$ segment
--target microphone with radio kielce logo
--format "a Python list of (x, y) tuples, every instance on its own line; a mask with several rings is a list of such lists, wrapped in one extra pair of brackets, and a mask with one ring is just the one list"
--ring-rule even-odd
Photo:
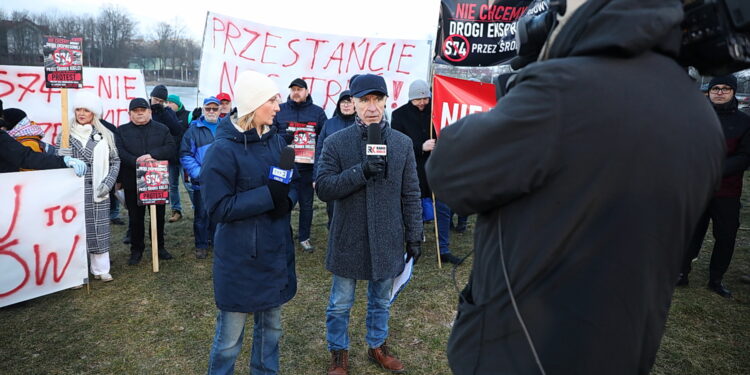
[(381, 130), (378, 123), (368, 125), (367, 132), (366, 159), (362, 164), (363, 171), (366, 178), (382, 176), (384, 179), (387, 178), (387, 146), (382, 143)]
[(274, 220), (282, 217), (290, 211), (291, 207), (289, 201), (288, 194), (290, 189), (289, 185), (292, 180), (295, 156), (294, 149), (287, 146), (282, 149), (278, 167), (272, 166), (270, 167), (268, 187), (275, 207), (268, 213)]

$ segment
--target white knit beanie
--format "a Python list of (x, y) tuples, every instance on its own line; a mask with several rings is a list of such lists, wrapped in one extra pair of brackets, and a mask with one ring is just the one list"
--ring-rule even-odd
[(101, 118), (103, 110), (102, 103), (99, 97), (93, 93), (89, 91), (77, 90), (73, 103), (72, 109), (73, 111), (78, 108), (83, 108), (88, 110), (94, 113), (97, 117)]
[(280, 93), (276, 84), (270, 78), (263, 74), (253, 71), (243, 71), (238, 77), (235, 83), (234, 88), (235, 99), (234, 103), (237, 108), (237, 116), (240, 118), (254, 111), (263, 104), (274, 96)]

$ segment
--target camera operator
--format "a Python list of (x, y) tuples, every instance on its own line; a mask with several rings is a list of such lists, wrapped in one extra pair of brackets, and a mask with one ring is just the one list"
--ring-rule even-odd
[(684, 249), (721, 175), (724, 141), (716, 114), (675, 59), (680, 45), (681, 1), (632, 0), (571, 1), (555, 29), (552, 22), (540, 43), (541, 57), (518, 74), (514, 86), (491, 111), (470, 115), (442, 130), (440, 140), (427, 163), (427, 177), (437, 197), (462, 215), (478, 213), (475, 231), (474, 262), (471, 277), (460, 298), (456, 320), (448, 344), (448, 358), (454, 374), (539, 373), (562, 374), (645, 374), (650, 371), (661, 339)]

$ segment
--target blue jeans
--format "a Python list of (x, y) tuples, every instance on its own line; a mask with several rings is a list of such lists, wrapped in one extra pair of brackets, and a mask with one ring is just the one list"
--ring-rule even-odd
[[(249, 368), (251, 374), (256, 375), (277, 374), (279, 367), (279, 343), (282, 331), (281, 324), (281, 306), (267, 310), (253, 313), (254, 320), (253, 341)], [(236, 359), (241, 350), (247, 313), (220, 311), (217, 316), (216, 332), (210, 353), (208, 368), (208, 374), (233, 374), (235, 365)]]
[(172, 210), (182, 212), (179, 190), (180, 177), (182, 169), (179, 164), (174, 164), (170, 163), (168, 167), (169, 177), (169, 198)]
[(195, 243), (195, 248), (205, 249), (209, 247), (209, 244), (213, 242), (215, 227), (214, 223), (211, 222), (206, 208), (204, 205), (200, 190), (195, 190), (195, 193), (192, 198), (194, 209), (194, 214), (193, 227)]
[[(355, 289), (357, 280), (333, 275), (329, 304), (326, 313), (327, 338), (329, 350), (348, 350), (349, 344), (348, 327), (351, 307), (353, 306), (355, 295)], [(368, 282), (366, 325), (366, 342), (370, 348), (376, 348), (382, 345), (388, 337), (388, 328), (390, 301), (390, 294), (392, 287), (393, 279), (373, 281)]]
[[(442, 201), (436, 200), (435, 209), (437, 214), (438, 240), (440, 250), (440, 254), (450, 254), (450, 230), (453, 211)], [(430, 202), (432, 202), (432, 198), (423, 198)]]
[(114, 219), (119, 218), (120, 210), (120, 205), (119, 201), (115, 196), (115, 189), (111, 189), (113, 190), (110, 193), (110, 220)]
[(299, 171), (300, 177), (297, 181), (296, 189), (297, 189), (300, 211), (299, 216), (299, 225), (298, 238), (300, 242), (310, 239), (310, 235), (313, 216), (313, 206), (314, 190), (312, 186), (313, 180), (312, 175), (314, 174), (312, 169), (307, 170), (303, 170)]
[(438, 238), (439, 246), (441, 254), (447, 254), (451, 253), (449, 248), (450, 242), (450, 227), (452, 216), (452, 211), (446, 204), (438, 200), (436, 200), (435, 208), (437, 212)]

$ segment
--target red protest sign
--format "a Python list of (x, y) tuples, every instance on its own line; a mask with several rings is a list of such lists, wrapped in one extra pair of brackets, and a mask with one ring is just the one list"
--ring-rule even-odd
[(461, 118), (471, 113), (489, 111), (496, 103), (496, 98), (495, 87), (493, 84), (471, 81), (443, 76), (435, 74), (433, 84), (433, 107), (432, 120), (435, 128), (436, 136), (439, 136), (440, 130)]
[(45, 78), (45, 84), (46, 88), (79, 88), (83, 86), (83, 78), (82, 37), (70, 38), (54, 36), (43, 36), (43, 47)]
[(146, 161), (139, 162), (136, 171), (138, 195), (138, 205), (144, 205), (168, 204), (169, 200), (169, 184), (168, 161)]
[(292, 146), (295, 152), (295, 163), (301, 163), (312, 164), (314, 161), (316, 142), (316, 134), (315, 132), (316, 122), (301, 123), (295, 122), (290, 122), (288, 125), (287, 131), (293, 133), (293, 139)]

